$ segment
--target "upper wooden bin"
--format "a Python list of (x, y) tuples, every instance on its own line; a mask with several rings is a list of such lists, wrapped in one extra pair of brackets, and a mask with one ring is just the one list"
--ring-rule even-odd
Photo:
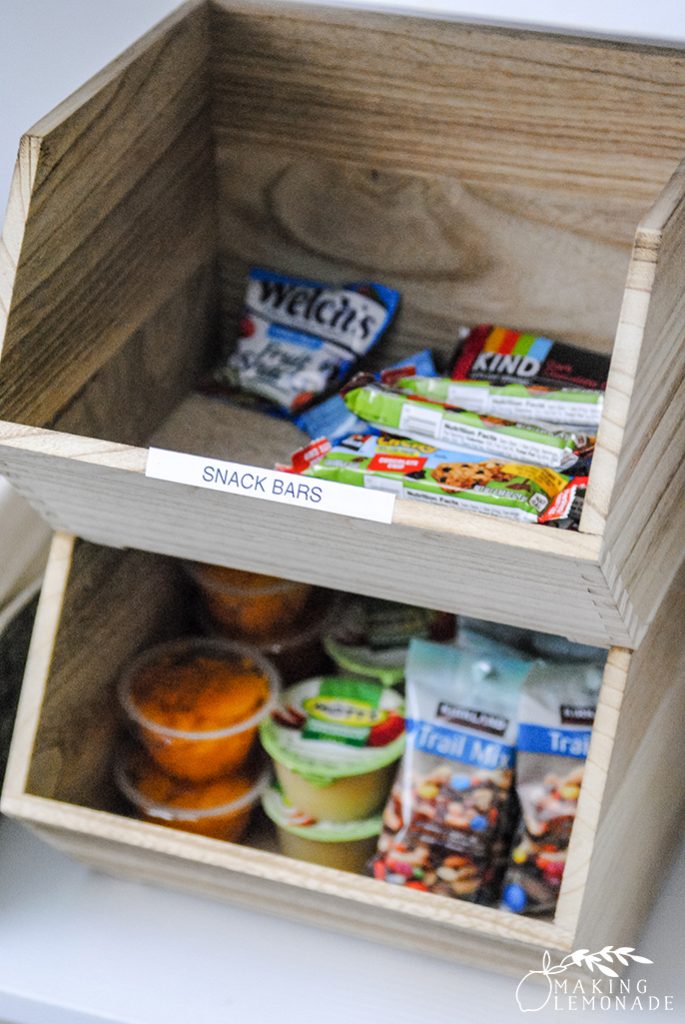
[[(52, 524), (95, 542), (183, 555), (530, 626), (598, 644), (637, 646), (678, 566), (685, 524), (684, 411), (685, 173), (685, 52), (338, 9), (219, 2), (188, 3), (37, 125), (22, 140), (0, 258), (0, 467)], [(451, 350), (457, 324), (492, 320), (614, 353), (605, 407), (580, 534), (572, 534), (399, 500), (390, 526), (150, 480), (143, 473), (149, 439), (164, 446), (271, 467), (298, 443), (293, 427), (188, 396), (234, 327), (250, 263), (331, 281), (370, 276), (401, 289), (404, 304), (394, 334), (375, 355), (380, 366), (428, 344)]]

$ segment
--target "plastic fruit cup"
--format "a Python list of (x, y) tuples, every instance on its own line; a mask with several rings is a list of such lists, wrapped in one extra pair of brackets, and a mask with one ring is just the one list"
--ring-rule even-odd
[[(339, 604), (327, 591), (319, 591), (312, 594), (295, 622), (285, 626), (279, 625), (269, 635), (253, 639), (254, 644), (278, 669), (283, 684), (288, 685), (313, 676), (325, 670), (330, 663), (323, 645), (323, 636), (334, 619)], [(224, 635), (230, 632), (205, 616), (198, 623), (208, 635)]]
[(268, 635), (278, 626), (286, 626), (293, 622), (302, 611), (312, 591), (312, 585), (203, 563), (185, 562), (183, 567), (200, 591), (206, 611), (213, 624), (232, 635), (248, 639), (257, 639)]
[(310, 816), (337, 823), (353, 821), (370, 816), (379, 811), (387, 799), (396, 771), (396, 765), (392, 763), (370, 772), (345, 776), (315, 776), (298, 773), (274, 758), (275, 773), (281, 787), (288, 798), (295, 806), (305, 808)]
[(381, 708), (399, 725), (399, 732), (382, 745), (358, 746), (336, 741), (307, 738), (303, 734), (303, 726), (307, 716), (303, 711), (307, 703), (318, 694), (322, 679), (316, 678), (298, 683), (284, 691), (278, 707), (272, 715), (264, 718), (260, 726), (261, 744), (273, 760), (276, 776), (287, 802), (312, 818), (333, 822), (349, 822), (367, 818), (381, 810), (388, 796), (396, 772), (396, 763), (404, 749), (404, 723), (401, 714), (402, 700), (395, 690), (380, 687), (378, 683), (364, 684), (379, 687), (383, 696)]
[(252, 751), (260, 722), (271, 711), (280, 690), (280, 678), (276, 668), (252, 646), (215, 637), (183, 638), (153, 647), (140, 654), (126, 669), (119, 682), (119, 700), (134, 734), (160, 768), (177, 779), (198, 782), (239, 770)]
[(252, 810), (268, 784), (269, 772), (264, 773), (256, 780), (248, 774), (241, 774), (199, 784), (184, 783), (167, 777), (146, 754), (126, 756), (115, 770), (115, 780), (119, 789), (133, 807), (140, 818), (151, 823), (237, 843), (246, 830)]
[(382, 820), (380, 814), (364, 820), (343, 823), (314, 820), (287, 805), (278, 789), (271, 787), (262, 794), (262, 806), (266, 814), (276, 826), (280, 851), (286, 856), (345, 871), (361, 873), (376, 851), (378, 836), (381, 830)]

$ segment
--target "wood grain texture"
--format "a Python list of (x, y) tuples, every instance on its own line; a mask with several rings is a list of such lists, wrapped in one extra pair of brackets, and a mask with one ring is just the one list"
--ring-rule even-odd
[(215, 103), (213, 118), (219, 146), (243, 139), (309, 156), (355, 162), (386, 169), (448, 174), (468, 183), (522, 185), (565, 192), (620, 194), (646, 206), (655, 198), (685, 151), (682, 105), (685, 94), (685, 60), (681, 51), (569, 38), (433, 20), (291, 4), (221, 2), (213, 2), (212, 51)]
[(171, 18), (37, 126), (28, 135), (23, 144), (8, 217), (10, 239), (1, 252), (4, 264), (17, 265), (12, 284), (2, 287), (2, 306), (9, 305), (0, 371), (0, 405), (3, 417), (47, 424), (121, 348), (203, 266), (214, 265), (214, 197), (207, 66), (207, 11), (193, 3)]
[(685, 556), (685, 290), (682, 285), (685, 262), (685, 161), (653, 208), (638, 227), (622, 314), (619, 324), (611, 388), (619, 394), (607, 395), (607, 413), (598, 438), (597, 465), (589, 491), (587, 519), (596, 514), (607, 516), (600, 559), (609, 584), (629, 591), (638, 616), (647, 622), (657, 609)]
[(489, 909), (410, 892), (404, 893), (371, 880), (288, 859), (271, 852), (180, 833), (111, 813), (115, 800), (109, 783), (115, 727), (112, 711), (115, 683), (122, 667), (138, 649), (183, 627), (184, 590), (171, 562), (136, 552), (119, 552), (56, 535), (27, 668), (2, 805), (5, 812), (21, 818), (58, 847), (99, 868), (168, 884), (313, 922), (324, 913), (328, 926), (454, 959), (477, 963), (496, 953), (503, 967), (511, 970), (531, 961), (537, 947), (568, 949), (568, 935), (551, 924), (525, 920)]
[(466, 182), (437, 174), (422, 176), (295, 155), (279, 143), (278, 147), (229, 140), (217, 149), (219, 248), (224, 328), (227, 338), (234, 337), (248, 268), (254, 264), (275, 267), (294, 275), (327, 281), (377, 280), (399, 289), (403, 300), (394, 327), (372, 355), (371, 363), (383, 367), (430, 344), (447, 360), (455, 348), (458, 324), (492, 322), (541, 331), (592, 348), (611, 351), (637, 213), (624, 196), (578, 196)]
[[(359, 556), (343, 565), (350, 527), (342, 521), (314, 520), (205, 493), (194, 495), (141, 479), (145, 444), (151, 435), (172, 438), (181, 450), (204, 451), (194, 433), (196, 405), (184, 400), (219, 337), (230, 338), (250, 261), (317, 277), (375, 276), (399, 286), (405, 301), (394, 336), (373, 355), (379, 365), (432, 342), (447, 356), (457, 322), (491, 317), (609, 350), (633, 228), (643, 208), (656, 197), (685, 149), (683, 52), (336, 9), (192, 1), (37, 125), (22, 145), (0, 257), (0, 313), (6, 332), (0, 372), (0, 417), (24, 426), (0, 426), (0, 464), (52, 525), (110, 544), (184, 553), (436, 605), (468, 609), (495, 620), (539, 627), (593, 643), (638, 644), (677, 562), (682, 516), (682, 366), (674, 355), (684, 311), (678, 296), (682, 176), (676, 176), (637, 233), (581, 537), (554, 537), (551, 532), (398, 502), (392, 533), (354, 524)], [(236, 459), (269, 465), (291, 448), (291, 437), (272, 423), (251, 430), (245, 417), (217, 413), (212, 425), (200, 413), (205, 442)], [(23, 429), (50, 424), (72, 432), (48, 434)], [(612, 527), (600, 545), (607, 513)], [(651, 294), (657, 247), (660, 262)]]
[[(597, 823), (591, 849), (584, 851), (588, 867), (584, 894), (574, 941), (576, 947), (602, 948), (606, 943), (636, 945), (672, 852), (681, 835), (685, 804), (685, 760), (682, 755), (682, 738), (685, 719), (685, 649), (682, 620), (685, 614), (685, 575), (680, 572), (641, 646), (630, 659), (623, 697), (614, 720), (606, 730), (606, 749), (612, 748), (604, 793), (583, 790), (580, 800), (586, 799), (584, 813), (593, 812)], [(622, 664), (627, 666), (627, 656), (621, 655)]]
[[(167, 300), (84, 385), (54, 419), (52, 425), (57, 430), (133, 445), (146, 444), (157, 427), (181, 405), (190, 385), (199, 379), (212, 361), (215, 350), (218, 309), (217, 283), (214, 267), (204, 265), (177, 288)], [(188, 426), (188, 434), (192, 436), (192, 419)]]
[(316, 924), (324, 914), (329, 927), (476, 965), (487, 962), (506, 972), (525, 971), (536, 964), (541, 947), (560, 952), (575, 948), (599, 949), (606, 943), (636, 945), (670, 846), (676, 841), (682, 817), (685, 773), (680, 752), (685, 706), (685, 651), (681, 625), (685, 599), (685, 576), (679, 579), (640, 650), (634, 654), (614, 647), (609, 654), (555, 922), (540, 922), (443, 898), (412, 892), (282, 857), (267, 849), (223, 843), (142, 823), (111, 812), (117, 804), (108, 784), (114, 731), (107, 699), (123, 664), (142, 646), (183, 627), (183, 588), (170, 562), (137, 552), (120, 552), (56, 536), (30, 654), (2, 804), (2, 810), (27, 822), (54, 845), (103, 870), (178, 887)]
[(120, 718), (114, 690), (121, 667), (141, 648), (177, 636), (187, 630), (187, 615), (179, 568), (170, 562), (141, 552), (123, 552), (75, 543), (70, 574), (81, 583), (66, 590), (50, 672), (50, 699), (43, 707), (34, 741), (27, 789), (66, 802), (94, 807), (112, 806), (111, 761)]
[[(628, 645), (637, 626), (627, 605), (621, 618), (597, 562), (599, 539), (453, 510), (446, 511), (419, 502), (397, 500), (392, 527), (345, 517), (145, 478), (146, 450), (29, 428), (1, 426), (0, 467), (25, 496), (44, 504), (45, 514), (56, 528), (74, 527), (87, 540), (192, 558), (307, 581), (334, 588), (455, 611), (562, 634), (579, 641), (608, 647), (613, 641)], [(354, 529), (354, 543), (350, 546), (350, 529)]]

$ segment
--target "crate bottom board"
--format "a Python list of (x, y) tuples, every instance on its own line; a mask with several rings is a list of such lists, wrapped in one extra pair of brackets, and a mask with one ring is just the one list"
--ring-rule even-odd
[(113, 876), (163, 886), (350, 935), (450, 961), (515, 976), (537, 967), (544, 948), (560, 958), (572, 948), (569, 935), (553, 924), (516, 917), (503, 912), (420, 893), (402, 893), (375, 880), (295, 861), (274, 853), (179, 833), (155, 826), (28, 796), (3, 808), (49, 844), (87, 866)]

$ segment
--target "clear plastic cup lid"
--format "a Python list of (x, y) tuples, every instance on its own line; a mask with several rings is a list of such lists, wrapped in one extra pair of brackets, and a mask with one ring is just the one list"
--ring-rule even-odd
[(199, 821), (215, 817), (232, 816), (255, 805), (259, 800), (271, 781), (271, 770), (266, 769), (260, 774), (252, 787), (235, 800), (209, 808), (192, 808), (156, 802), (143, 794), (132, 782), (127, 771), (126, 759), (122, 758), (115, 766), (114, 773), (115, 783), (122, 794), (136, 807), (148, 816), (165, 821)]
[[(280, 672), (255, 646), (219, 637), (206, 637), (189, 637), (156, 645), (143, 651), (129, 664), (121, 675), (117, 689), (119, 703), (129, 719), (147, 730), (172, 739), (197, 740), (212, 740), (226, 738), (258, 726), (276, 705), (281, 687)], [(219, 729), (190, 731), (176, 729), (159, 723), (143, 714), (133, 699), (131, 691), (137, 675), (144, 669), (165, 658), (192, 654), (213, 656), (229, 663), (239, 658), (251, 661), (268, 682), (268, 696), (258, 710), (248, 718)]]

